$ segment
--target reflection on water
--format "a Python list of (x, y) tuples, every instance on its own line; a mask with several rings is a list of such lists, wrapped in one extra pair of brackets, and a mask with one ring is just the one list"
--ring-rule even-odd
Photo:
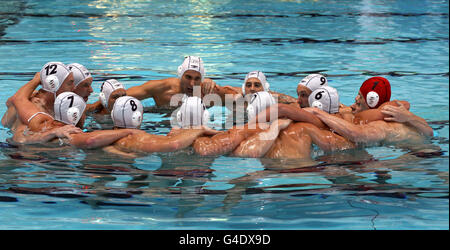
[[(58, 204), (68, 199), (89, 207), (99, 209), (112, 208), (119, 211), (127, 207), (134, 208), (135, 216), (142, 216), (149, 210), (164, 207), (164, 218), (177, 218), (184, 221), (183, 225), (197, 224), (190, 219), (210, 217), (234, 220), (234, 216), (244, 216), (240, 219), (252, 225), (252, 217), (244, 211), (256, 210), (270, 218), (281, 220), (286, 216), (291, 219), (299, 219), (298, 214), (282, 215), (278, 214), (279, 209), (296, 209), (297, 213), (306, 213), (321, 214), (317, 208), (341, 206), (345, 203), (345, 209), (338, 211), (328, 210), (319, 219), (347, 216), (352, 213), (351, 217), (366, 216), (368, 209), (380, 212), (379, 203), (386, 199), (401, 202), (424, 199), (448, 199), (448, 171), (437, 170), (433, 162), (440, 159), (449, 159), (442, 151), (436, 150), (425, 152), (401, 152), (398, 156), (385, 159), (381, 155), (374, 156), (364, 149), (341, 152), (318, 156), (315, 161), (258, 159), (246, 159), (227, 157), (210, 157), (200, 158), (189, 149), (180, 152), (164, 154), (155, 154), (135, 159), (117, 159), (110, 161), (112, 156), (99, 150), (84, 152), (74, 149), (23, 147), (16, 148), (3, 145), (2, 152), (8, 159), (2, 161), (0, 193), (0, 201), (21, 203), (24, 195), (44, 195), (58, 200), (47, 204)], [(313, 199), (315, 204), (304, 207), (292, 201), (297, 199)], [(378, 204), (376, 209), (363, 207), (370, 202)], [(272, 222), (267, 224), (276, 227), (277, 222)], [(361, 209), (366, 210), (363, 215), (359, 214)], [(175, 221), (159, 222), (170, 224)], [(372, 227), (377, 225), (375, 218)], [(42, 198), (43, 202), (50, 198)]]

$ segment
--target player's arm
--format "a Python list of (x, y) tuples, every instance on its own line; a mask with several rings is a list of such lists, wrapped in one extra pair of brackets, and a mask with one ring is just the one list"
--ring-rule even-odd
[(324, 130), (320, 129), (313, 125), (308, 123), (297, 123), (296, 126), (301, 126), (311, 138), (313, 143), (323, 150), (329, 152), (339, 150), (343, 150), (353, 148), (355, 147), (354, 143), (328, 130)]
[[(57, 138), (68, 138), (70, 134), (82, 133), (81, 129), (72, 125), (65, 125), (67, 126), (58, 127), (42, 132), (32, 132), (24, 133), (24, 129), (20, 129), (16, 131), (13, 137), (13, 141), (22, 144), (30, 144), (45, 143)], [(27, 128), (24, 125), (23, 128)]]
[(107, 146), (122, 138), (127, 136), (135, 132), (137, 130), (129, 129), (118, 129), (116, 130), (99, 130), (91, 132), (86, 133), (74, 134), (69, 135), (69, 143), (74, 146), (78, 148), (89, 149), (99, 148)]
[(100, 100), (97, 101), (91, 104), (86, 104), (86, 108), (85, 111), (88, 115), (90, 113), (94, 113), (98, 112), (103, 109), (103, 106)]
[(323, 111), (313, 107), (313, 113), (333, 130), (337, 132), (337, 133), (353, 142), (358, 143), (372, 143), (381, 141), (385, 139), (387, 135), (386, 129), (386, 122), (382, 121), (378, 121), (372, 122), (368, 124), (362, 125), (356, 125), (352, 123), (335, 116), (333, 116)]
[(23, 124), (28, 125), (28, 120), (31, 116), (40, 111), (29, 99), (33, 92), (38, 86), (40, 83), (40, 73), (36, 73), (33, 79), (19, 89), (13, 97), (11, 101), (15, 108), (19, 117)]
[(390, 101), (385, 103), (384, 103), (379, 107), (376, 109), (371, 109), (365, 110), (354, 115), (354, 118), (353, 123), (356, 124), (366, 124), (374, 121), (383, 120), (389, 121), (389, 119), (387, 120), (385, 119), (392, 116), (384, 112), (381, 111), (385, 109), (385, 108), (398, 107), (402, 106), (409, 110), (409, 102), (405, 101)]
[(263, 157), (272, 146), (278, 136), (280, 131), (286, 128), (292, 121), (287, 119), (283, 119), (273, 122), (268, 129), (255, 134), (247, 139), (241, 142), (239, 146), (233, 151), (233, 155), (240, 157), (247, 157), (256, 158)]
[(215, 81), (209, 78), (205, 78), (201, 84), (200, 84), (202, 96), (209, 94), (215, 93), (216, 91), (216, 87), (220, 87)]
[(204, 156), (211, 155), (219, 155), (226, 154), (231, 152), (245, 139), (257, 132), (262, 130), (258, 127), (250, 129), (246, 125), (242, 127), (234, 127), (227, 131), (219, 133), (211, 137), (201, 137), (195, 140), (193, 147), (197, 154)]
[[(14, 105), (12, 105), (12, 103), (11, 98), (7, 100), (6, 106), (7, 104), (7, 110), (4, 114), (1, 120), (1, 124), (5, 127), (10, 129), (16, 120), (17, 116), (16, 117), (17, 112)], [(9, 104), (8, 102), (9, 100)]]
[(145, 140), (145, 143), (140, 146), (140, 150), (146, 152), (174, 152), (191, 146), (198, 137), (204, 134), (208, 131), (206, 128), (198, 128), (196, 129), (181, 129), (177, 132), (173, 132), (167, 136), (155, 135), (147, 134), (149, 140)]
[(16, 109), (19, 118), (23, 124), (28, 125), (31, 131), (39, 132), (53, 121), (53, 119), (47, 115), (41, 114), (37, 114), (32, 121), (28, 121), (31, 117), (41, 111), (28, 99), (34, 90), (40, 83), (40, 74), (39, 72), (35, 74), (33, 79), (19, 89), (13, 98), (12, 102)]
[(426, 120), (416, 115), (411, 112), (401, 103), (397, 102), (398, 106), (389, 105), (385, 106), (381, 109), (381, 113), (388, 116), (383, 119), (386, 121), (393, 121), (407, 124), (415, 128), (422, 134), (428, 137), (433, 137), (433, 129), (427, 124)]
[(279, 102), (277, 103), (286, 104), (295, 104), (297, 103), (297, 99), (291, 96), (281, 93), (270, 91), (270, 92), (273, 96)]
[(289, 119), (293, 121), (300, 122), (307, 122), (312, 124), (320, 128), (326, 128), (325, 124), (313, 114), (301, 108), (286, 104), (275, 104), (268, 108), (264, 111), (260, 112), (256, 117), (249, 121), (250, 125), (252, 123), (264, 121), (271, 121), (278, 118), (284, 118)]
[(177, 78), (166, 78), (168, 79), (155, 80), (151, 80), (141, 85), (132, 87), (126, 90), (127, 95), (130, 96), (137, 98), (139, 100), (147, 99), (148, 98), (152, 98), (156, 95), (160, 93), (160, 89), (164, 88), (168, 83), (170, 81), (175, 79)]
[[(227, 86), (223, 86), (215, 85), (213, 91), (213, 93), (221, 97), (222, 105), (223, 106), (227, 103), (231, 103), (238, 99), (238, 98), (242, 97), (242, 95), (238, 87)], [(208, 99), (204, 99), (206, 105), (208, 105), (212, 103), (208, 103)]]

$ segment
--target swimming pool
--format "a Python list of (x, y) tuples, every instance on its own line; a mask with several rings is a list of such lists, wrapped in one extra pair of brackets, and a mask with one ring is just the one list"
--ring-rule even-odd
[[(138, 85), (150, 80), (174, 77), (184, 55), (197, 55), (204, 59), (207, 75), (221, 85), (240, 86), (247, 72), (257, 69), (265, 72), (273, 90), (296, 97), (296, 84), (311, 72), (327, 73), (330, 85), (339, 89), (342, 103), (351, 105), (361, 83), (371, 76), (380, 75), (390, 79), (392, 86), (392, 98), (410, 101), (412, 112), (426, 119), (434, 129), (435, 135), (430, 142), (433, 153), (418, 154), (406, 149), (383, 146), (329, 154), (314, 150), (314, 163), (305, 168), (300, 160), (247, 159), (225, 156), (200, 158), (189, 150), (168, 154), (154, 154), (132, 160), (117, 158), (97, 150), (88, 151), (30, 147), (14, 148), (5, 142), (11, 135), (6, 128), (0, 127), (0, 229), (364, 229), (449, 229), (448, 190), (449, 114), (449, 34), (448, 1), (287, 1), (239, 1), (235, 0), (199, 1), (78, 1), (79, 5), (70, 7), (63, 1), (0, 1), (0, 115), (6, 111), (5, 100), (26, 82), (48, 61), (77, 62), (83, 64), (94, 74), (94, 92), (89, 103), (97, 100), (101, 81), (115, 77), (127, 87)], [(150, 133), (165, 134), (170, 130), (168, 119), (163, 113), (148, 113), (144, 115), (143, 129)], [(148, 99), (143, 105), (150, 107), (155, 103)], [(89, 129), (95, 129), (95, 124), (89, 123)]]

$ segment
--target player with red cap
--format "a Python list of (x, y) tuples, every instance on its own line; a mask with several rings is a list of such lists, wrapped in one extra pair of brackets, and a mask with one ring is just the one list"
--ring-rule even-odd
[(354, 114), (369, 109), (375, 109), (379, 107), (383, 104), (390, 101), (391, 93), (391, 87), (389, 81), (385, 78), (376, 76), (378, 77), (373, 77), (368, 79), (364, 82), (360, 88), (358, 96), (355, 99), (355, 103), (351, 107)]
[[(433, 130), (424, 119), (415, 115), (409, 111), (401, 101), (390, 101), (391, 94), (391, 90), (389, 81), (382, 77), (373, 77), (366, 80), (362, 85), (352, 107), (352, 111), (356, 118), (365, 114), (366, 118), (360, 119), (366, 121), (362, 123), (351, 122), (332, 116), (318, 109), (314, 109), (313, 112), (321, 121), (327, 124), (330, 128), (351, 141), (357, 143), (380, 143), (411, 145), (423, 143), (425, 138), (433, 136)], [(380, 120), (377, 113), (382, 115)]]

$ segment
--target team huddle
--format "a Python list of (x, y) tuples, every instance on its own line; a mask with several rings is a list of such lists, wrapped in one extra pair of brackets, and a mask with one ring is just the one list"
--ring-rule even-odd
[[(100, 89), (99, 100), (91, 104), (86, 104), (92, 92), (93, 77), (86, 67), (77, 63), (66, 65), (60, 62), (49, 62), (26, 84), (6, 101), (8, 109), (2, 117), (2, 125), (10, 129), (13, 135), (10, 141), (16, 144), (43, 144), (59, 146), (71, 146), (84, 149), (102, 149), (107, 152), (129, 157), (136, 157), (143, 154), (158, 152), (174, 152), (191, 146), (198, 155), (227, 155), (243, 157), (292, 158), (309, 158), (314, 145), (326, 152), (383, 144), (420, 144), (433, 135), (433, 130), (424, 119), (415, 115), (409, 111), (410, 104), (405, 101), (391, 100), (391, 87), (389, 81), (382, 77), (372, 77), (362, 83), (354, 104), (347, 106), (340, 104), (338, 90), (328, 85), (328, 79), (322, 74), (310, 74), (297, 84), (297, 98), (270, 90), (270, 84), (262, 71), (252, 71), (247, 74), (241, 87), (221, 86), (206, 76), (202, 59), (195, 56), (188, 56), (178, 68), (177, 77), (151, 81), (126, 89), (118, 80), (110, 79), (103, 82)], [(140, 100), (153, 98), (157, 107), (177, 106), (171, 131), (166, 135), (155, 135), (140, 129), (143, 120), (144, 108)], [(208, 127), (210, 118), (207, 106), (231, 104), (230, 110), (242, 106), (247, 119), (220, 131)], [(113, 123), (113, 129), (100, 129), (89, 132), (83, 132), (86, 116), (93, 116), (98, 122)]]

